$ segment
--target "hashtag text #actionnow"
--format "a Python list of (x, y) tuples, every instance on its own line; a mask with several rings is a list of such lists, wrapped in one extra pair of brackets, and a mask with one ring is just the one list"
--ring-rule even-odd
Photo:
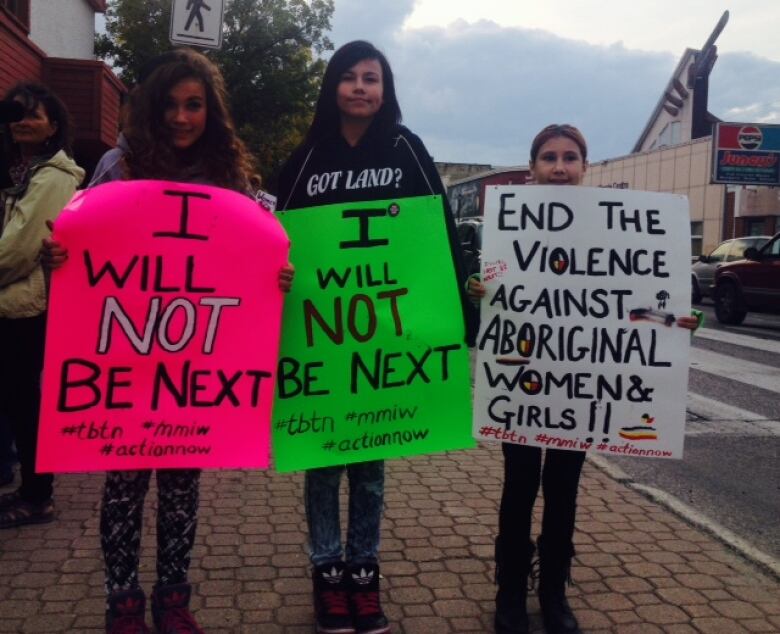
[(135, 457), (139, 456), (152, 457), (160, 457), (178, 455), (208, 455), (211, 451), (212, 447), (201, 445), (192, 445), (158, 444), (144, 440), (137, 444), (129, 444), (115, 445), (111, 443), (106, 443), (100, 450), (102, 455), (111, 455), (121, 457)]
[(360, 436), (352, 439), (345, 439), (338, 441), (327, 441), (321, 447), (326, 450), (331, 450), (335, 449), (342, 452), (356, 451), (391, 445), (403, 445), (426, 439), (429, 433), (430, 429), (415, 429), (409, 430), (372, 434), (366, 432)]

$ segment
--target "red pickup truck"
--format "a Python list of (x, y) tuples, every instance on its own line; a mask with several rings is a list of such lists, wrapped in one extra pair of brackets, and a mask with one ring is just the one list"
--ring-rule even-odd
[(760, 312), (780, 313), (780, 233), (776, 233), (760, 250), (752, 247), (745, 250), (744, 259), (725, 264), (716, 270), (713, 295), (716, 315), (720, 323), (736, 325), (742, 322), (749, 311)]

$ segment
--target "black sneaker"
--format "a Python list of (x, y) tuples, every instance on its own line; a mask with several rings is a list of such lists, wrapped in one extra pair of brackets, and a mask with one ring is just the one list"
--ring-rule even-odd
[(316, 633), (321, 634), (355, 634), (355, 630), (350, 612), (347, 574), (344, 563), (339, 561), (320, 565), (315, 567), (312, 572), (314, 606), (316, 621)]
[(390, 627), (388, 621), (381, 608), (379, 589), (379, 567), (375, 563), (350, 567), (349, 571), (350, 583), (350, 605), (356, 634), (386, 634), (390, 632)]

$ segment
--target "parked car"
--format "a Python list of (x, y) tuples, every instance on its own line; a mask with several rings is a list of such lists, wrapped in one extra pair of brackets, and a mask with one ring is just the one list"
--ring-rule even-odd
[(457, 236), (462, 248), (465, 266), (467, 275), (480, 272), (481, 258), (482, 235), (483, 219), (479, 217), (462, 218), (456, 221)]
[(776, 233), (762, 248), (749, 247), (744, 253), (745, 259), (722, 265), (716, 272), (713, 297), (717, 319), (722, 323), (735, 325), (741, 323), (749, 311), (780, 313), (780, 233)]
[(719, 245), (708, 255), (700, 255), (692, 266), (692, 277), (691, 282), (692, 294), (691, 298), (693, 303), (699, 303), (704, 296), (711, 296), (716, 270), (725, 263), (743, 259), (745, 250), (751, 247), (759, 248), (772, 238), (769, 236), (748, 236), (724, 241)]

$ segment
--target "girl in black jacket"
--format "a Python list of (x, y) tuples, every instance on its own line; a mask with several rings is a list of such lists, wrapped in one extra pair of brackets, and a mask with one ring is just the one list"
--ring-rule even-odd
[[(401, 112), (396, 98), (392, 72), (384, 55), (368, 42), (354, 41), (337, 50), (327, 66), (313, 121), (305, 141), (291, 156), (280, 174), (278, 195), (279, 209), (285, 210), (339, 203), (400, 198), (427, 195), (442, 195), (444, 202), (443, 210), (460, 289), (464, 280), (455, 229), (442, 184), (429, 155), (419, 138), (400, 124)], [(324, 634), (383, 633), (390, 630), (379, 600), (378, 550), (384, 486), (384, 464), (382, 460), (308, 470), (305, 477), (305, 502), (309, 531), (317, 631)], [(349, 521), (346, 549), (342, 548), (339, 520), (339, 481), (346, 469), (350, 486)]]

